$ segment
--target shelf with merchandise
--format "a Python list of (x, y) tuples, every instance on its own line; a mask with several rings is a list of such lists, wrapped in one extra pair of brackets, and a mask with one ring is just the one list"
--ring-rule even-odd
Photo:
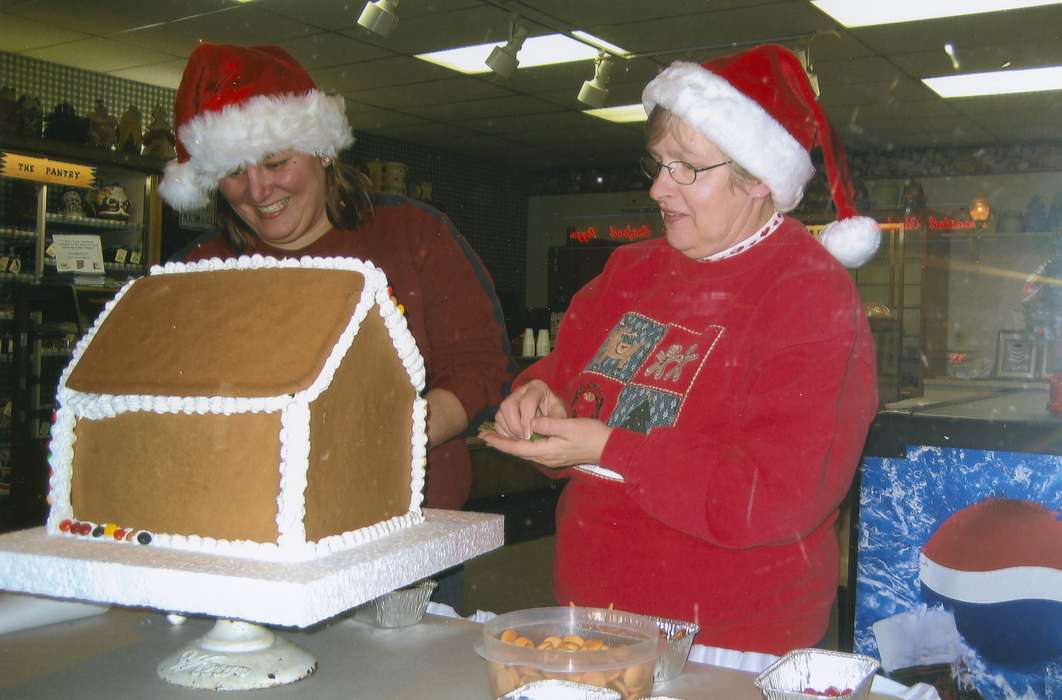
[(32, 243), (37, 235), (33, 228), (13, 226), (0, 226), (0, 238), (7, 239), (11, 239), (28, 243)]
[(103, 218), (69, 214), (48, 212), (46, 218), (47, 223), (75, 226), (93, 229), (125, 229), (134, 228), (139, 225), (126, 219), (107, 219)]

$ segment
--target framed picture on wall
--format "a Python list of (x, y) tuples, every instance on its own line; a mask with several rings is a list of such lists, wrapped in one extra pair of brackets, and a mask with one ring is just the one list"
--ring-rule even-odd
[(1054, 374), (1062, 373), (1062, 342), (1049, 340), (1043, 343), (1040, 347), (1040, 352), (1038, 360), (1038, 369), (1037, 376), (1040, 378), (1046, 378)]
[(1033, 340), (1024, 330), (1002, 330), (998, 335), (995, 371), (996, 376), (1000, 378), (1031, 379), (1036, 376), (1037, 368), (1037, 347)]

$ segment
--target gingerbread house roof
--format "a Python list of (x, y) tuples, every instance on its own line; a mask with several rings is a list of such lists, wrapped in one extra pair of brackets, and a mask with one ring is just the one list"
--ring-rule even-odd
[[(82, 394), (196, 397), (264, 398), (288, 395), (309, 389), (322, 375), (330, 358), (337, 361), (348, 348), (360, 320), (376, 304), (393, 307), (382, 273), (371, 264), (352, 259), (308, 259), (286, 262), (257, 256), (235, 260), (170, 265), (152, 270), (152, 275), (127, 284), (83, 340), (62, 386)], [(397, 352), (412, 339), (404, 323), (391, 334)], [(419, 391), (418, 380), (416, 367), (411, 367), (411, 380)]]

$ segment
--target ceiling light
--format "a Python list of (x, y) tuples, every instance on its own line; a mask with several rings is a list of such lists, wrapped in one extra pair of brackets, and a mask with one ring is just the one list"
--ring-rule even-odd
[(614, 60), (602, 51), (595, 60), (595, 74), (592, 80), (585, 80), (578, 95), (579, 101), (593, 108), (603, 107), (609, 95), (608, 84)]
[(510, 78), (519, 64), (518, 53), (521, 49), (530, 32), (528, 28), (515, 19), (509, 24), (509, 40), (504, 46), (495, 46), (485, 61), (486, 65), (496, 74), (503, 78)]
[(600, 50), (615, 55), (625, 57), (630, 55), (630, 52), (587, 32), (580, 30), (572, 30), (571, 35), (578, 39), (595, 47)]
[(647, 116), (641, 103), (633, 104), (618, 106), (584, 110), (582, 113), (598, 118), (617, 123), (633, 123), (647, 120)]
[(817, 76), (811, 63), (810, 52), (810, 43), (807, 48), (801, 49), (795, 52), (806, 74), (816, 100), (821, 96), (820, 88)]
[(952, 0), (891, 0), (887, 2), (854, 2), (850, 0), (812, 0), (812, 4), (845, 26), (851, 28), (856, 27), (906, 22), (1010, 10), (1054, 4), (1059, 4), (1062, 0), (963, 0), (959, 2)]
[(389, 37), (398, 24), (397, 9), (400, 0), (372, 0), (366, 4), (358, 20), (358, 24), (369, 31), (385, 38)]
[(1057, 90), (1062, 90), (1062, 66), (1049, 66), (1040, 68), (1018, 69), (927, 78), (921, 81), (941, 97), (948, 98), (981, 96)]
[[(593, 59), (598, 53), (597, 49), (560, 33), (527, 38), (519, 54), (520, 67), (526, 68)], [(493, 48), (505, 46), (505, 42), (494, 42), (420, 54), (414, 57), (466, 74), (479, 74), (489, 72), (486, 61)]]

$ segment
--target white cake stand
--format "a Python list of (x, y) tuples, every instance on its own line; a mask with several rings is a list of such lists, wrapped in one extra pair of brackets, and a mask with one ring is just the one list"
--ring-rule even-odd
[(262, 625), (308, 627), (378, 597), (503, 545), (504, 539), (503, 517), (499, 515), (425, 509), (425, 522), (358, 547), (311, 561), (286, 564), (66, 537), (49, 537), (41, 527), (0, 535), (0, 589), (39, 595), (219, 617), (212, 631), (161, 661), (157, 670), (161, 679), (183, 686), (217, 690), (239, 690), (269, 687), (293, 682), (314, 672), (317, 662), (308, 652), (280, 638)]

